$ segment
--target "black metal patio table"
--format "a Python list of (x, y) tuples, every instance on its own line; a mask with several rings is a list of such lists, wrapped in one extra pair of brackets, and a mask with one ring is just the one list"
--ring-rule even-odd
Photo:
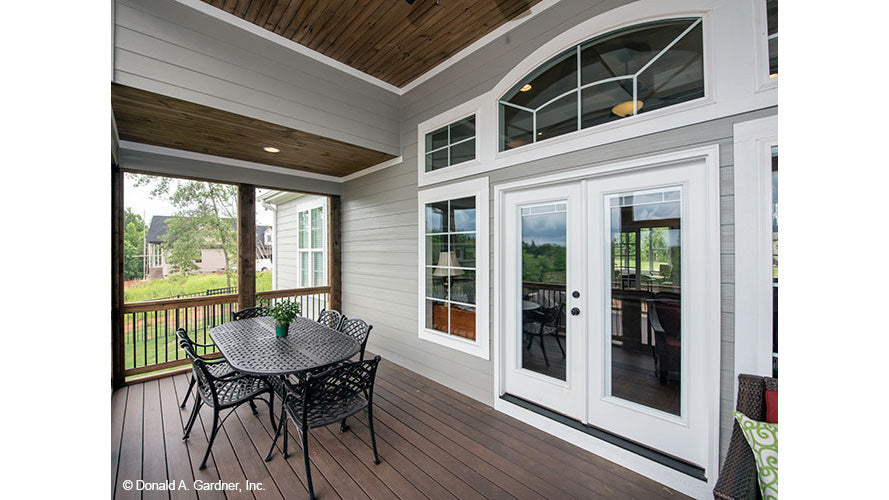
[(234, 321), (217, 326), (210, 331), (210, 335), (224, 357), (234, 369), (247, 374), (262, 376), (284, 376), (292, 374), (300, 376), (307, 371), (322, 368), (350, 358), (360, 351), (360, 343), (348, 335), (306, 318), (298, 317), (292, 320), (287, 337), (275, 337), (275, 321), (270, 317), (258, 317)]

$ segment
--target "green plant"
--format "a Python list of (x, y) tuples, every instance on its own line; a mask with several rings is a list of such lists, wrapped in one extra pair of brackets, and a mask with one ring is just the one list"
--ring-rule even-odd
[(300, 313), (300, 303), (295, 303), (289, 300), (284, 300), (279, 302), (270, 310), (270, 315), (275, 319), (277, 327), (287, 325)]

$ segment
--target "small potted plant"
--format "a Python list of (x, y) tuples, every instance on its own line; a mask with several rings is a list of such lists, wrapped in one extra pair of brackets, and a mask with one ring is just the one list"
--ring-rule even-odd
[(270, 311), (270, 315), (275, 319), (276, 327), (275, 326), (276, 337), (286, 337), (288, 332), (290, 322), (300, 313), (300, 305), (289, 300), (283, 300), (275, 305)]

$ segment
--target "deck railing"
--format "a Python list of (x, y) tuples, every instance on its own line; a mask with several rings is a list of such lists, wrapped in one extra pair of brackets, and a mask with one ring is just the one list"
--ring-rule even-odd
[[(171, 369), (188, 365), (188, 360), (178, 345), (175, 333), (178, 328), (184, 328), (192, 339), (201, 344), (210, 344), (208, 348), (199, 348), (198, 354), (211, 356), (218, 355), (209, 332), (215, 326), (231, 321), (231, 313), (237, 310), (237, 294), (228, 294), (125, 303), (123, 309), (124, 377), (132, 377), (156, 371)], [(288, 298), (300, 304), (301, 316), (316, 319), (322, 309), (329, 307), (331, 286), (257, 292), (258, 303), (271, 305)]]

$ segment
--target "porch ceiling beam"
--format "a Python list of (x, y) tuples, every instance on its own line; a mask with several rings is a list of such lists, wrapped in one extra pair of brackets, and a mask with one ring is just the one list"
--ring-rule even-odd
[(237, 255), (238, 290), (238, 309), (250, 308), (255, 305), (256, 284), (255, 267), (255, 247), (256, 235), (255, 212), (255, 186), (247, 184), (238, 184), (238, 191)]

